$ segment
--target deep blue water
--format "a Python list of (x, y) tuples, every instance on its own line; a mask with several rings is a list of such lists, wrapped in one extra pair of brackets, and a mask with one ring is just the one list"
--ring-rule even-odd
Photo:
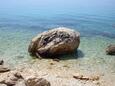
[(9, 31), (16, 30), (25, 30), (23, 29), (30, 31), (35, 32), (35, 33), (58, 27), (67, 27), (72, 28), (79, 31), (81, 34), (81, 36), (102, 36), (115, 39), (115, 18), (114, 14), (101, 15), (101, 14), (90, 14), (71, 13), (73, 14), (67, 13), (69, 14), (51, 14), (47, 15), (35, 14), (30, 15), (26, 14), (20, 15), (13, 14), (7, 15), (7, 14), (0, 16), (0, 29), (1, 27), (4, 31), (5, 28), (8, 28)]

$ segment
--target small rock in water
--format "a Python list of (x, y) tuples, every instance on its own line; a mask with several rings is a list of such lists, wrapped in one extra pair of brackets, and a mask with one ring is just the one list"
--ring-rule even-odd
[(15, 56), (18, 58), (24, 58), (24, 56)]
[(54, 65), (55, 64), (51, 62), (50, 65)]
[(73, 75), (73, 78), (82, 80), (86, 80), (87, 81), (88, 80), (95, 81), (99, 80), (99, 76), (85, 76), (80, 74), (77, 74)]
[(4, 63), (4, 61), (2, 60), (0, 60), (0, 65), (3, 65)]
[(53, 61), (59, 62), (61, 60), (58, 58), (54, 58)]
[(38, 57), (47, 57), (56, 56), (61, 54), (70, 53), (77, 49), (79, 47), (80, 41), (80, 33), (71, 29), (63, 27), (58, 28), (54, 29), (53, 29), (42, 33), (37, 36), (33, 38), (29, 46), (28, 50), (30, 54), (35, 56)]
[(109, 45), (106, 49), (106, 54), (111, 55), (115, 55), (115, 45)]
[(63, 65), (63, 67), (70, 68), (68, 65)]
[(15, 75), (14, 76), (18, 78), (23, 79), (22, 75), (18, 72), (17, 72), (13, 74)]
[(39, 78), (33, 77), (35, 78), (30, 78), (26, 80), (26, 83), (25, 81), (26, 86), (52, 86), (49, 84), (51, 83), (46, 80), (47, 79)]
[(10, 69), (8, 67), (0, 66), (0, 73), (2, 73), (10, 71)]

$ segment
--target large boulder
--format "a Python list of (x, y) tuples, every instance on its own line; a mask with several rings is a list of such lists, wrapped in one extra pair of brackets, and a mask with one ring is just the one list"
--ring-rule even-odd
[(111, 55), (115, 55), (115, 45), (109, 45), (106, 49), (106, 54)]
[(72, 52), (79, 47), (80, 41), (80, 33), (68, 28), (62, 27), (58, 28), (56, 28), (42, 33), (37, 35), (37, 36), (33, 38), (29, 46), (28, 50), (31, 55), (34, 55), (38, 57), (40, 56), (44, 57), (43, 56), (47, 57), (48, 56), (54, 56), (58, 55)]

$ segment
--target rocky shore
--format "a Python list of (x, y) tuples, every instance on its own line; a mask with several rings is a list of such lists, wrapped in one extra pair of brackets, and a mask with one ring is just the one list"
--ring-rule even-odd
[[(61, 72), (60, 68), (57, 68), (57, 72), (55, 68), (53, 71), (53, 69), (48, 67), (38, 71), (37, 69), (33, 69), (32, 67), (34, 64), (31, 66), (26, 66), (26, 65), (22, 67), (20, 66), (12, 70), (6, 71), (4, 69), (4, 72), (0, 72), (0, 86), (59, 86), (57, 85), (63, 86), (65, 84), (67, 86), (74, 86), (79, 83), (76, 83), (80, 81), (79, 86), (81, 82), (81, 84), (85, 84), (82, 82), (88, 82), (86, 86), (88, 86), (88, 84), (92, 84), (92, 86), (98, 86), (100, 85), (96, 85), (99, 84), (99, 82), (100, 76), (95, 75), (91, 76), (92, 75), (88, 76), (90, 75), (87, 76), (83, 74), (75, 73), (75, 70), (74, 72), (70, 70), (68, 71), (70, 72), (66, 73), (67, 67), (63, 67), (63, 69)], [(52, 61), (53, 65), (55, 65), (55, 61)], [(69, 81), (71, 83), (66, 83)], [(60, 82), (62, 81), (62, 83), (58, 83)], [(52, 67), (52, 64), (48, 64), (51, 65)], [(2, 64), (1, 66), (3, 66)], [(66, 75), (67, 74), (69, 75)]]
[[(2, 62), (2, 64), (0, 66), (0, 86), (51, 86), (50, 82), (43, 78), (40, 78), (36, 76), (33, 75), (35, 74), (29, 75), (29, 72), (22, 73), (22, 70), (18, 70), (14, 69), (16, 70), (11, 70), (7, 67), (4, 67), (3, 62), (5, 61), (1, 60), (0, 62)], [(24, 76), (24, 74), (28, 74), (28, 76)]]

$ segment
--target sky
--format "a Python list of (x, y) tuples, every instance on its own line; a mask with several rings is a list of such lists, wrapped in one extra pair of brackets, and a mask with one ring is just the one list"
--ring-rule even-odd
[(100, 7), (107, 6), (114, 6), (115, 2), (115, 0), (0, 0), (0, 7), (6, 8), (9, 7), (7, 8), (12, 7), (10, 8), (17, 7), (22, 7), (20, 6), (25, 7), (32, 7), (30, 8), (39, 7), (41, 8), (46, 7), (88, 7), (86, 6), (93, 7), (97, 6), (96, 7), (98, 6)]

